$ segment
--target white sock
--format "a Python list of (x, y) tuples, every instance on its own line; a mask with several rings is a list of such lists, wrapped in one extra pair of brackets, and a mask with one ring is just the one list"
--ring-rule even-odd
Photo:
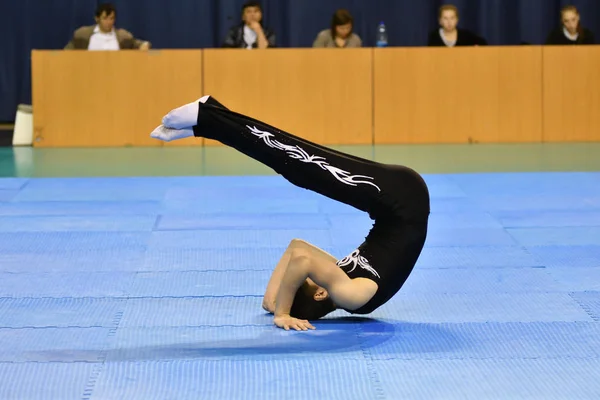
[(163, 118), (162, 122), (165, 127), (170, 128), (179, 129), (190, 128), (196, 125), (199, 109), (198, 101), (199, 102), (205, 103), (210, 96), (204, 96), (196, 101), (177, 108), (171, 111), (165, 116)]
[(193, 130), (191, 128), (185, 129), (175, 129), (167, 128), (163, 125), (160, 125), (149, 135), (153, 138), (168, 142), (174, 140), (181, 139), (194, 136)]

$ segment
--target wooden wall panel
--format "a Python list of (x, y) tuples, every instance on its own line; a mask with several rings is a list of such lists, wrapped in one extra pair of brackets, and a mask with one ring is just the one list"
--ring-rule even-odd
[[(162, 116), (176, 105), (182, 104), (198, 97), (202, 86), (202, 55), (200, 50), (163, 50), (148, 52), (136, 51), (104, 52), (72, 51), (33, 51), (32, 58), (34, 122), (34, 146), (45, 147), (156, 146), (163, 146), (162, 142), (150, 138), (149, 134), (161, 121)], [(193, 143), (202, 144), (199, 139)]]
[(376, 49), (374, 55), (374, 105), (375, 143), (433, 143), (502, 142), (532, 142), (541, 140), (542, 134), (541, 115), (541, 49), (533, 47), (478, 47), (474, 48), (400, 48)]
[(210, 93), (233, 110), (246, 114), (309, 140), (322, 144), (447, 143), (487, 143), (585, 141), (600, 141), (600, 46), (520, 46), (515, 47), (346, 49), (272, 49), (268, 51), (228, 50), (222, 49), (101, 52), (73, 51), (32, 51), (32, 64), (35, 147), (168, 146), (213, 145), (217, 143), (194, 138), (167, 143), (151, 139), (149, 134), (169, 110)]
[(549, 142), (574, 141), (600, 141), (600, 46), (548, 46), (543, 49), (543, 73), (544, 91), (543, 96), (544, 118), (544, 141)]
[[(204, 54), (204, 66), (205, 70), (204, 93), (212, 95), (230, 109), (245, 114), (308, 140), (324, 144), (370, 144), (372, 140), (372, 78), (371, 49), (273, 49), (262, 51), (207, 49)], [(205, 141), (209, 144), (216, 144), (211, 141)]]

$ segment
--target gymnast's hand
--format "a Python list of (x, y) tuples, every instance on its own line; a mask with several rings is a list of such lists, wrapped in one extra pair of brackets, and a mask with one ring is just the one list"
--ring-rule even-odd
[(287, 330), (293, 329), (297, 330), (301, 330), (305, 331), (309, 329), (314, 329), (316, 328), (306, 320), (300, 320), (292, 317), (288, 315), (281, 315), (283, 316), (278, 316), (274, 318), (274, 324), (280, 328)]

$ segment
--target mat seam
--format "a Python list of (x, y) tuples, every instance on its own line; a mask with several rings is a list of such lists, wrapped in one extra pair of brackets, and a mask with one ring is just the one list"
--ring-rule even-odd
[(376, 369), (373, 363), (373, 358), (371, 353), (369, 349), (365, 347), (363, 340), (363, 332), (360, 324), (356, 324), (355, 330), (358, 337), (358, 341), (361, 351), (363, 354), (365, 362), (369, 376), (369, 379), (376, 394), (376, 399), (380, 399), (383, 400), (387, 398), (380, 379)]
[(83, 400), (90, 400), (99, 378), (101, 374), (104, 370), (106, 359), (107, 358), (110, 344), (110, 339), (115, 336), (120, 323), (122, 320), (124, 312), (127, 303), (126, 301), (121, 311), (116, 312), (113, 318), (112, 328), (109, 331), (107, 336), (105, 346), (100, 351), (97, 363), (94, 367), (89, 377), (85, 388), (81, 398)]
[[(206, 328), (227, 327), (236, 328), (272, 326), (272, 322), (267, 321), (264, 323), (228, 324), (204, 324), (182, 325), (135, 325), (127, 327), (121, 327), (121, 329), (139, 329), (143, 328), (162, 329), (197, 328)], [(106, 329), (111, 330), (116, 328), (113, 327), (96, 325), (82, 326), (72, 325), (56, 326), (49, 325), (45, 326), (20, 326), (16, 327), (4, 326), (0, 326), (0, 330), (33, 330), (56, 329)], [(564, 324), (575, 325), (594, 324), (598, 321), (580, 320), (561, 320), (557, 321), (541, 321), (493, 322), (494, 324), (503, 325), (514, 325), (543, 324)], [(444, 322), (435, 324), (448, 325), (485, 325), (490, 322), (485, 321), (477, 322)]]
[(23, 182), (23, 184), (17, 189), (20, 191), (24, 189), (32, 182), (32, 178), (30, 177), (26, 178), (25, 177), (25, 182)]
[(585, 311), (587, 315), (591, 318), (593, 322), (600, 322), (600, 316), (596, 316), (596, 315), (591, 309), (589, 306), (580, 301), (575, 297), (574, 296), (574, 292), (569, 292), (568, 294), (583, 311)]
[(125, 300), (126, 302), (131, 299), (137, 300), (138, 299), (193, 299), (214, 298), (261, 298), (265, 295), (253, 294), (242, 294), (240, 295), (196, 295), (198, 296), (191, 295), (185, 296), (167, 295), (145, 296), (99, 296), (95, 297), (85, 296), (80, 297), (74, 296), (58, 296), (54, 297), (50, 296), (36, 297), (32, 296), (16, 297), (0, 297), (0, 300), (68, 300)]
[[(583, 357), (558, 356), (552, 357), (533, 356), (525, 357), (498, 357), (494, 356), (480, 357), (474, 357), (470, 356), (466, 357), (425, 357), (421, 358), (415, 357), (408, 357), (404, 358), (398, 357), (380, 357), (366, 362), (368, 371), (371, 375), (371, 368), (373, 361), (379, 362), (392, 361), (541, 361), (597, 361), (600, 357), (593, 355), (589, 356)], [(23, 361), (0, 361), (0, 365), (44, 364), (100, 364), (104, 362), (96, 361), (77, 360), (71, 361), (59, 361), (51, 360), (47, 361), (31, 360), (25, 360)], [(161, 362), (170, 363), (174, 360), (164, 359), (158, 359), (156, 360), (140, 360), (130, 361), (139, 364), (151, 364)], [(221, 362), (225, 363), (229, 360), (223, 359), (203, 359), (202, 362)], [(383, 388), (377, 398), (383, 400), (387, 398), (383, 390)], [(236, 362), (241, 361), (253, 361), (249, 359), (237, 359)], [(188, 362), (194, 362), (199, 360), (181, 360)], [(355, 361), (351, 357), (343, 360)], [(377, 379), (377, 385), (381, 385), (378, 378), (374, 378)], [(377, 375), (376, 370), (373, 375)], [(290, 360), (281, 360), (284, 361), (292, 361)]]
[(157, 215), (156, 215), (154, 223), (152, 228), (151, 231), (154, 232), (159, 230), (159, 227), (163, 217), (163, 215), (159, 214)]
[[(257, 272), (271, 272), (273, 269), (251, 268), (246, 268), (242, 269), (204, 269), (200, 270), (188, 269), (177, 269), (173, 270), (157, 269), (116, 269), (96, 270), (77, 272), (80, 274), (97, 274), (120, 273), (158, 274), (159, 273), (222, 273)], [(554, 268), (554, 266), (549, 267), (540, 263), (534, 265), (514, 266), (516, 265), (508, 266), (497, 265), (491, 266), (481, 266), (475, 267), (479, 270), (497, 270), (501, 269), (508, 270), (537, 269)], [(0, 270), (0, 274), (13, 275), (32, 275), (71, 274), (67, 270), (47, 271), (25, 270)], [(418, 268), (429, 270), (464, 270), (473, 269), (473, 266), (460, 265), (440, 266), (427, 266), (419, 265)], [(571, 268), (596, 268), (593, 266), (577, 266)], [(0, 298), (6, 298), (6, 296), (0, 296)]]

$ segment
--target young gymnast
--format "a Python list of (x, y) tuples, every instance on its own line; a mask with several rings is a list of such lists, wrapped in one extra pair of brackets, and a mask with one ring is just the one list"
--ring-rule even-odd
[(374, 223), (364, 242), (349, 255), (339, 260), (317, 247), (298, 239), (293, 239), (275, 268), (267, 287), (263, 301), (263, 308), (274, 314), (274, 324), (280, 328), (300, 330), (315, 329), (309, 321), (320, 318), (339, 308), (354, 314), (368, 314), (385, 303), (399, 291), (413, 269), (426, 240), (430, 203), (428, 188), (419, 174), (405, 166), (381, 164), (327, 148), (282, 131), (265, 123), (230, 110), (209, 95), (173, 110), (162, 119), (162, 124), (151, 133), (152, 138), (168, 141), (194, 136), (216, 140), (239, 151), (269, 167), (296, 186), (310, 190), (368, 213)]

